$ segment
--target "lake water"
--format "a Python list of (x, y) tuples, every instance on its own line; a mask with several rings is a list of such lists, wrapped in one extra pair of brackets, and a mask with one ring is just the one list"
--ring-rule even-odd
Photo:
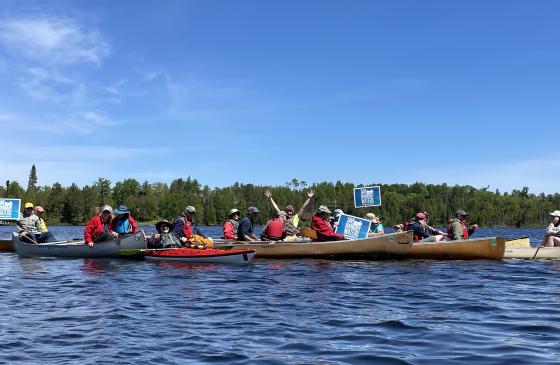
[[(266, 364), (556, 364), (560, 362), (560, 261), (505, 260), (500, 262), (408, 260), (378, 261), (279, 260), (256, 260), (250, 266), (166, 264), (138, 261), (115, 260), (18, 258), (14, 253), (0, 253), (0, 337), (1, 341), (0, 364)], [(477, 236), (499, 235), (509, 237), (529, 236), (535, 245), (542, 237), (543, 229), (481, 229)], [(79, 238), (84, 227), (50, 227), (58, 239)], [(220, 227), (202, 227), (211, 236), (219, 236)], [(0, 227), (0, 238), (6, 238), (13, 227)]]

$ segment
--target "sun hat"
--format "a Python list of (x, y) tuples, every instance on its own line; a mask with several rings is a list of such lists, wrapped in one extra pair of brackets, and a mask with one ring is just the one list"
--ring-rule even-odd
[(247, 213), (258, 213), (260, 212), (256, 207), (252, 206), (248, 208), (247, 209)]
[(455, 216), (465, 216), (465, 217), (469, 215), (463, 210), (458, 210), (455, 214)]
[(231, 217), (233, 214), (238, 213), (239, 213), (239, 210), (235, 208), (234, 208), (232, 209), (231, 209), (228, 216)]
[(342, 214), (344, 214), (342, 210), (340, 209), (335, 209), (333, 212), (335, 217), (337, 217)]
[(551, 213), (547, 213), (550, 215), (554, 217), (560, 217), (560, 210), (555, 210), (555, 211)]
[(415, 218), (419, 220), (426, 219), (426, 214), (422, 212), (418, 212), (417, 214), (416, 212)]
[(114, 210), (114, 213), (118, 215), (129, 214), (131, 213), (126, 205), (122, 205), (120, 206)]
[(325, 213), (332, 214), (332, 213), (328, 208), (327, 206), (323, 205), (321, 205), (320, 207), (319, 205), (318, 212), (323, 213), (323, 212)]
[(45, 212), (45, 209), (41, 206), (37, 205), (39, 206), (35, 206), (35, 211), (39, 213), (41, 213)]
[(168, 226), (171, 229), (173, 226), (174, 225), (167, 220), (164, 219), (156, 223), (156, 230), (159, 232), (161, 232), (161, 227), (164, 225)]
[(196, 209), (192, 206), (191, 207), (190, 205), (186, 207), (184, 211), (186, 213), (196, 213)]
[(103, 205), (100, 210), (100, 214), (101, 214), (105, 211), (107, 211), (112, 214), (113, 214), (113, 210), (111, 206), (107, 205)]
[(373, 213), (367, 213), (365, 217), (371, 221), (373, 223), (377, 223), (375, 224), (379, 223), (379, 220), (377, 216)]
[(25, 209), (30, 208), (34, 208), (34, 207), (33, 203), (29, 202), (26, 202), (24, 206)]

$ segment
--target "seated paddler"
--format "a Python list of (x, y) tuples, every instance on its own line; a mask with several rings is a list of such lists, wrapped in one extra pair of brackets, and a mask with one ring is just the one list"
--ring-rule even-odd
[(172, 248), (181, 247), (181, 243), (179, 239), (175, 235), (171, 233), (172, 223), (166, 220), (161, 220), (156, 225), (156, 229), (158, 233), (153, 235), (147, 239), (148, 247), (153, 248)]
[(275, 219), (269, 220), (263, 229), (262, 228), (261, 239), (267, 241), (276, 241), (283, 240), (285, 236), (285, 230), (284, 232), (285, 223), (287, 219), (287, 215), (285, 211), (279, 211)]
[(37, 243), (36, 238), (40, 235), (42, 230), (39, 217), (35, 214), (34, 210), (34, 206), (32, 202), (28, 202), (24, 204), (24, 209), (20, 216), (20, 219), (16, 223), (20, 237), (23, 242), (33, 243)]
[(335, 233), (333, 228), (329, 221), (329, 217), (332, 213), (325, 205), (321, 205), (318, 209), (317, 213), (312, 216), (311, 228), (316, 232), (317, 236), (316, 241), (328, 241), (343, 240), (345, 239), (344, 235)]
[(381, 235), (385, 233), (384, 228), (379, 218), (375, 214), (370, 212), (365, 215), (365, 218), (371, 221), (370, 230), (368, 233), (368, 237), (369, 236)]
[(415, 242), (435, 242), (443, 240), (445, 236), (445, 233), (431, 227), (427, 223), (427, 215), (423, 212), (417, 212), (411, 224), (408, 225), (407, 230), (413, 232), (413, 238)]
[(556, 247), (560, 246), (560, 210), (556, 210), (548, 215), (552, 216), (551, 217), (551, 223), (547, 226), (543, 240), (542, 245), (546, 247)]
[(111, 206), (107, 205), (103, 205), (100, 210), (100, 213), (89, 220), (84, 230), (84, 237), (85, 243), (92, 247), (93, 247), (95, 243), (98, 243), (110, 240), (119, 236), (119, 234), (113, 231), (112, 231), (111, 227), (113, 210)]
[(455, 214), (455, 218), (450, 220), (448, 223), (448, 235), (450, 240), (464, 240), (468, 239), (478, 228), (478, 224), (473, 224), (469, 229), (466, 222), (468, 215), (464, 210), (458, 210)]
[(127, 206), (122, 205), (117, 208), (114, 211), (116, 218), (112, 220), (111, 225), (111, 230), (117, 233), (121, 236), (127, 234), (138, 232), (138, 225), (134, 219), (131, 215), (129, 210)]

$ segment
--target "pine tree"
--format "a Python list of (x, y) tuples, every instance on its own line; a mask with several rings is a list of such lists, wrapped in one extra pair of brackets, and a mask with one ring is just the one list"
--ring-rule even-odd
[(34, 164), (33, 164), (30, 171), (28, 182), (27, 191), (28, 193), (36, 190), (37, 186), (38, 178), (37, 179), (36, 168)]

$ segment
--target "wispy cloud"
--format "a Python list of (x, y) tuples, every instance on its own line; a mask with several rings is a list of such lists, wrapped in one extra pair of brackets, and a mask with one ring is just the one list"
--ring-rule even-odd
[(11, 52), (23, 56), (27, 59), (36, 61), (43, 64), (58, 65), (66, 65), (86, 62), (99, 65), (110, 53), (110, 46), (96, 29), (88, 29), (71, 19), (47, 17), (35, 17), (33, 18), (13, 18), (0, 21), (0, 42)]

